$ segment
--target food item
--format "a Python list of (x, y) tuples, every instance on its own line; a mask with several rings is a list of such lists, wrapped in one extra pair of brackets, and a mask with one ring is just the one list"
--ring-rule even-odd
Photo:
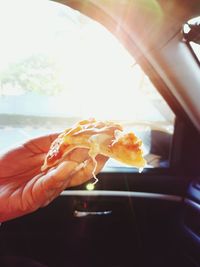
[(141, 147), (142, 141), (137, 138), (134, 133), (130, 132), (125, 134), (121, 125), (110, 121), (97, 121), (92, 119), (88, 120), (81, 121), (71, 128), (66, 130), (62, 133), (54, 140), (46, 157), (43, 165), (41, 169), (43, 171), (47, 170), (63, 161), (68, 154), (73, 150), (77, 148), (84, 148), (88, 149), (88, 155), (93, 159), (94, 165), (94, 169), (93, 173), (95, 179), (96, 178), (95, 173), (96, 166), (96, 162), (95, 157), (99, 154), (112, 158), (120, 162), (140, 169), (144, 167), (146, 162), (143, 157), (143, 153)]

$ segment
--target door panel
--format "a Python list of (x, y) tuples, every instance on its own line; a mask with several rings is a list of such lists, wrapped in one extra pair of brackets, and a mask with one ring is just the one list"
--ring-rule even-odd
[[(14, 256), (31, 258), (53, 267), (64, 266), (147, 266), (176, 266), (189, 266), (187, 262), (180, 255), (181, 251), (177, 250), (174, 233), (175, 233), (180, 215), (182, 204), (182, 199), (180, 196), (155, 194), (148, 194), (137, 192), (98, 191), (75, 191), (67, 191), (47, 207), (27, 216), (4, 223), (0, 229), (0, 250), (1, 256), (10, 255)], [(98, 215), (90, 215), (77, 217), (75, 211), (86, 212), (101, 212), (110, 211), (110, 213)]]
[(184, 245), (184, 250), (188, 257), (192, 259), (192, 261), (197, 265), (195, 266), (200, 266), (200, 253), (199, 255), (200, 247), (200, 184), (199, 179), (195, 179), (197, 180), (192, 181), (188, 189), (188, 192), (186, 197), (184, 201), (184, 207), (182, 217), (181, 237), (181, 241)]

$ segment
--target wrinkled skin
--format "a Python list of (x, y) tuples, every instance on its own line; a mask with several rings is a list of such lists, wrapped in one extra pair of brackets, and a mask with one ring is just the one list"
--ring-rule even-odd
[[(64, 161), (57, 166), (50, 169), (46, 172), (41, 172), (41, 166), (52, 142), (58, 135), (56, 133), (51, 135), (45, 136), (30, 140), (21, 146), (11, 150), (0, 157), (0, 222), (8, 220), (27, 214), (47, 205), (61, 193), (66, 188), (82, 184), (91, 178), (94, 165), (93, 161), (89, 158), (87, 149), (76, 149), (69, 154)], [(97, 173), (102, 169), (107, 160), (104, 156), (99, 155), (95, 158), (98, 162), (96, 172)]]

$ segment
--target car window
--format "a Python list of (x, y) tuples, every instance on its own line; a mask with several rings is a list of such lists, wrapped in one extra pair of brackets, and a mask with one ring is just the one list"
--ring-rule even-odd
[(188, 44), (192, 50), (195, 56), (200, 63), (200, 16), (198, 17), (193, 18), (186, 22), (183, 26), (183, 35), (185, 40)]
[(200, 45), (193, 42), (190, 42), (190, 45), (195, 54), (199, 61), (200, 63)]
[[(103, 120), (111, 120), (122, 122), (127, 130), (132, 130), (143, 140), (144, 153), (148, 163), (147, 167), (152, 168), (169, 166), (170, 145), (174, 129), (174, 123), (175, 115), (153, 85), (148, 77), (129, 53), (110, 32), (98, 23), (78, 12), (66, 6), (50, 1), (21, 1), (21, 5), (12, 1), (2, 1), (0, 5), (0, 31), (1, 35), (0, 54), (1, 59), (0, 64), (0, 150), (3, 151), (30, 138), (48, 133), (61, 131), (80, 120), (92, 117)], [(117, 167), (121, 169), (122, 165), (110, 159), (106, 168)]]

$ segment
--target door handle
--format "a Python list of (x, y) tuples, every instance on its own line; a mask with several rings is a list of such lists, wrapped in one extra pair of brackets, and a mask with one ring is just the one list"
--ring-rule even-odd
[(94, 216), (104, 216), (112, 214), (112, 210), (98, 211), (83, 211), (75, 210), (74, 213), (74, 217), (79, 217)]

